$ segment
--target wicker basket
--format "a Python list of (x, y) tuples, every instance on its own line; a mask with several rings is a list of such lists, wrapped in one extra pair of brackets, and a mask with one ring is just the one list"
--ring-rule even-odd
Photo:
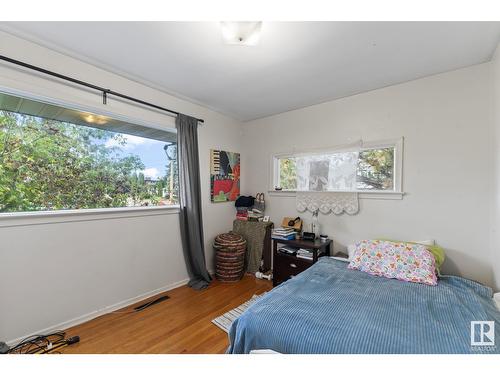
[(244, 266), (246, 247), (246, 240), (241, 235), (231, 232), (227, 233), (221, 234), (215, 238), (213, 247), (216, 255), (216, 277), (219, 281), (228, 282), (232, 282), (239, 281), (242, 277), (244, 273)]

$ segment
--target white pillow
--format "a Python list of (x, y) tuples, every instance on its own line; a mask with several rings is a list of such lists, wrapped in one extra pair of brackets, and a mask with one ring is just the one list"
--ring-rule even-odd
[(353, 259), (354, 254), (356, 250), (356, 246), (355, 244), (351, 244), (347, 246), (348, 255), (348, 259), (351, 260)]
[[(431, 246), (435, 245), (435, 241), (432, 239), (428, 240), (421, 240), (415, 241), (417, 240), (405, 241), (407, 242), (411, 242), (420, 244), (426, 246)], [(348, 255), (348, 259), (351, 260), (352, 260), (353, 257), (356, 250), (356, 247), (354, 243), (347, 246)]]
[(500, 310), (500, 293), (495, 293), (493, 296), (494, 301), (499, 310)]

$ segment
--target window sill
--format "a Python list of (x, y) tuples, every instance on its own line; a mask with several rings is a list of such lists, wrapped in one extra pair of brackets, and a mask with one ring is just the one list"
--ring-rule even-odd
[(140, 207), (99, 208), (101, 209), (81, 209), (48, 211), (26, 212), (18, 212), (0, 213), (0, 228), (58, 223), (116, 219), (175, 214), (179, 213), (179, 205), (172, 205), (170, 206)]
[[(358, 193), (360, 199), (370, 199), (391, 200), (402, 200), (405, 194), (404, 192), (384, 191), (351, 191), (354, 193)], [(296, 197), (296, 191), (287, 190), (283, 191), (269, 190), (268, 192), (270, 196), (283, 197)], [(351, 192), (346, 191), (347, 194)]]

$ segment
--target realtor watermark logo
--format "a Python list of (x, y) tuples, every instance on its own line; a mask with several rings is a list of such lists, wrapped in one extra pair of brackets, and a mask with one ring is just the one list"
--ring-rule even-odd
[(471, 345), (473, 350), (494, 350), (495, 346), (495, 331), (494, 327), (495, 323), (494, 321), (471, 321), (471, 332), (470, 330)]

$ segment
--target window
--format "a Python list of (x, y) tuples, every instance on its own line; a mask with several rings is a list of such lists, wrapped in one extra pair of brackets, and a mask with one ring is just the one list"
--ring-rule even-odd
[[(18, 100), (17, 105), (9, 102), (2, 93), (0, 99), (0, 212), (47, 211), (57, 210), (170, 205), (178, 202), (178, 188), (175, 134), (157, 130), (144, 128), (105, 117), (61, 108), (55, 111), (54, 106), (13, 97)], [(23, 113), (6, 110), (12, 107), (34, 109)], [(49, 117), (35, 116), (26, 112), (53, 114)], [(76, 121), (59, 120), (72, 118)], [(126, 130), (120, 132), (115, 129)]]
[(385, 148), (378, 148), (361, 150), (358, 155), (358, 158), (356, 174), (356, 190), (394, 190), (394, 164), (395, 147), (387, 147)]
[(378, 142), (371, 142), (355, 149), (351, 148), (298, 153), (293, 155), (289, 154), (278, 155), (273, 157), (273, 190), (294, 191), (336, 191), (389, 192), (401, 192), (402, 139), (392, 141)]
[(296, 190), (297, 186), (296, 160), (296, 158), (292, 157), (284, 157), (279, 159), (279, 181), (278, 186), (285, 190)]

